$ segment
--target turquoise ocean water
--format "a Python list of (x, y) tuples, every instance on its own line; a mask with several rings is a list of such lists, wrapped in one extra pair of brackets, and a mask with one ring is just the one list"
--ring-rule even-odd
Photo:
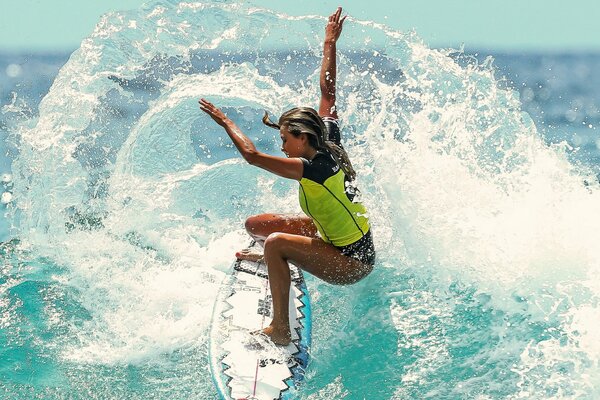
[[(296, 186), (243, 163), (224, 133), (199, 111), (196, 100), (202, 96), (221, 106), (264, 151), (279, 154), (279, 137), (259, 122), (265, 109), (276, 115), (294, 106), (318, 104), (318, 77), (324, 16), (289, 17), (243, 4), (216, 2), (196, 3), (155, 1), (138, 10), (105, 15), (92, 33), (72, 55), (2, 56), (2, 157), (0, 163), (6, 215), (1, 221), (0, 270), (0, 399), (216, 399), (208, 366), (208, 336), (213, 300), (237, 249), (247, 241), (242, 229), (246, 216), (262, 212), (299, 212)], [(312, 359), (300, 399), (594, 399), (600, 397), (600, 304), (598, 229), (600, 225), (599, 146), (597, 135), (600, 56), (565, 56), (468, 55), (455, 49), (430, 49), (415, 33), (398, 32), (368, 21), (348, 21), (339, 50), (339, 105), (346, 147), (359, 174), (358, 181), (372, 221), (378, 255), (375, 272), (355, 286), (335, 287), (308, 277), (314, 313)]]

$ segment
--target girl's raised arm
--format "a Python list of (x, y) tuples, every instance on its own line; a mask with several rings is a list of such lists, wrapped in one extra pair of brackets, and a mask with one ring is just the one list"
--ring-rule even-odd
[(338, 7), (336, 11), (330, 16), (326, 28), (324, 44), (323, 57), (320, 75), (320, 80), (321, 98), (319, 108), (319, 115), (322, 117), (331, 117), (337, 119), (336, 100), (336, 43), (341, 33), (343, 24), (347, 16), (340, 18), (342, 13), (342, 8)]

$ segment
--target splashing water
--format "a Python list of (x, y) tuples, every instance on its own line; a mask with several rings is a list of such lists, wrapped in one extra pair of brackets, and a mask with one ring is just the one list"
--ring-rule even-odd
[[(296, 105), (316, 105), (324, 17), (292, 17), (236, 3), (194, 3), (157, 1), (136, 11), (107, 14), (65, 65), (39, 107), (39, 116), (12, 127), (19, 144), (19, 155), (13, 163), (15, 239), (3, 245), (0, 284), (0, 339), (2, 346), (0, 397), (79, 398), (215, 398), (207, 363), (208, 331), (213, 299), (237, 249), (247, 241), (242, 228), (245, 217), (259, 212), (298, 212), (295, 185), (244, 164), (221, 129), (198, 110), (196, 99), (205, 96), (221, 107), (265, 152), (278, 153), (278, 137), (259, 123), (264, 109), (276, 115)], [(358, 182), (374, 228), (378, 260), (372, 276), (351, 287), (334, 287), (309, 277), (314, 312), (312, 360), (302, 392), (302, 399), (425, 398), (594, 398), (600, 394), (600, 348), (594, 328), (600, 323), (598, 271), (600, 266), (595, 237), (600, 221), (599, 188), (582, 184), (590, 172), (567, 161), (563, 145), (546, 146), (528, 115), (520, 111), (518, 93), (500, 86), (490, 65), (480, 65), (451, 50), (430, 50), (414, 33), (404, 34), (367, 21), (347, 21), (339, 51), (339, 102), (345, 145), (359, 174)]]

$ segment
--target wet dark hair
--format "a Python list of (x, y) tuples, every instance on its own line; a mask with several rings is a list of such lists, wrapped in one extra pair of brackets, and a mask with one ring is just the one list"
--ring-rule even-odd
[(303, 133), (307, 135), (309, 143), (312, 147), (318, 150), (325, 150), (332, 155), (337, 164), (351, 181), (355, 179), (356, 175), (348, 156), (344, 149), (328, 139), (328, 133), (323, 121), (315, 109), (308, 107), (297, 107), (284, 112), (277, 123), (271, 121), (266, 111), (262, 120), (264, 124), (272, 128), (279, 130), (284, 126), (293, 136), (298, 137)]

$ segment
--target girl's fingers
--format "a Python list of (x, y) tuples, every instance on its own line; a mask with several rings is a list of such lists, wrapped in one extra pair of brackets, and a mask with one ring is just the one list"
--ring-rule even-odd
[(216, 109), (215, 106), (210, 103), (205, 101), (206, 102), (200, 102), (200, 107), (204, 109), (207, 112), (212, 112)]
[(219, 123), (220, 125), (223, 120), (224, 116), (222, 112), (210, 102), (204, 99), (201, 99), (198, 101), (200, 105), (200, 109), (207, 114), (214, 120), (218, 123)]
[(208, 113), (212, 113), (212, 111), (213, 111), (211, 107), (210, 107), (206, 104), (201, 103), (200, 105), (200, 109), (201, 109), (206, 112)]
[(340, 25), (342, 25), (345, 20), (346, 19), (348, 15), (345, 15), (339, 22)]

